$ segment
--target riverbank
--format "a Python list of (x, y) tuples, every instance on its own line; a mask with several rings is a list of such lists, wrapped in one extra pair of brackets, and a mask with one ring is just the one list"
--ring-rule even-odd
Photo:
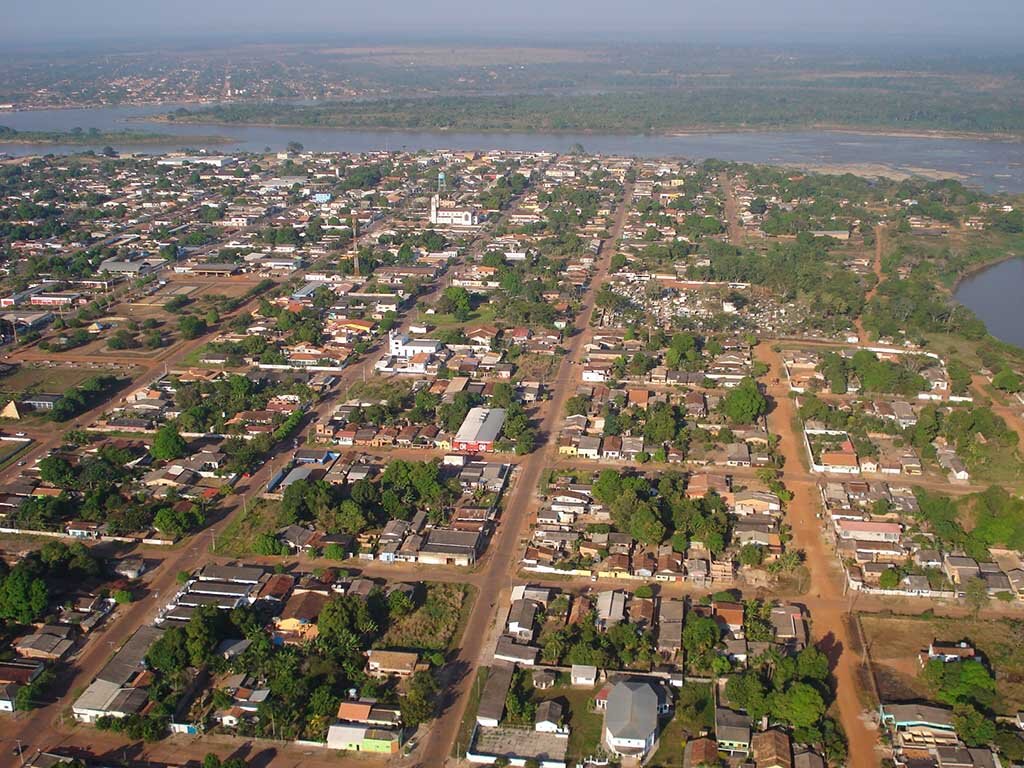
[[(0, 125), (0, 143), (19, 145), (71, 145), (87, 147), (106, 145), (163, 145), (177, 141), (182, 137), (173, 134), (137, 131), (96, 132), (82, 131), (56, 131), (52, 132), (32, 131), (20, 131)], [(227, 144), (236, 141), (230, 137), (215, 135), (198, 135), (187, 137), (192, 141), (204, 144)]]
[[(637, 131), (629, 129), (615, 130), (602, 127), (592, 128), (567, 128), (563, 129), (525, 125), (514, 127), (499, 128), (470, 124), (464, 125), (427, 127), (410, 125), (402, 126), (340, 122), (308, 123), (286, 121), (205, 119), (202, 112), (194, 112), (188, 115), (169, 114), (135, 118), (134, 122), (165, 124), (316, 130), (333, 130), (359, 132), (371, 131), (381, 133), (476, 133), (495, 136), (525, 134), (564, 136), (568, 135), (621, 136), (680, 138), (734, 134), (781, 134), (812, 131), (825, 133), (893, 138), (944, 140), (1024, 142), (1024, 133), (983, 132), (867, 127), (850, 124), (824, 124), (814, 123), (768, 126), (752, 126), (740, 124), (714, 124), (645, 131)], [(205, 107), (215, 107), (219, 105), (211, 104)]]
[(950, 289), (951, 294), (955, 294), (963, 282), (984, 272), (1000, 265), (1008, 261), (1022, 257), (1022, 255), (1014, 252), (1010, 252), (991, 260), (968, 266), (957, 276)]

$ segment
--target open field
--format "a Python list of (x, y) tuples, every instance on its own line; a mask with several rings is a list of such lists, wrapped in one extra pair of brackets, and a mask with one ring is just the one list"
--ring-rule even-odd
[(42, 393), (62, 393), (75, 386), (87, 378), (108, 373), (122, 375), (125, 371), (82, 365), (69, 366), (40, 364), (23, 364), (11, 373), (0, 378), (0, 392), (12, 395), (27, 392), (35, 394)]
[(252, 503), (240, 514), (236, 515), (215, 541), (211, 549), (214, 554), (232, 557), (244, 557), (254, 554), (254, 542), (259, 535), (265, 533), (274, 533), (278, 528), (276, 522), (278, 503), (260, 500)]
[(434, 583), (426, 586), (427, 593), (423, 604), (416, 610), (394, 623), (380, 640), (380, 648), (418, 648), (443, 651), (457, 641), (464, 618), (473, 602), (468, 596), (469, 588), (464, 584)]
[(1021, 621), (933, 617), (926, 614), (918, 617), (861, 614), (867, 651), (870, 656), (882, 701), (895, 701), (927, 696), (927, 688), (918, 677), (921, 666), (917, 655), (933, 639), (953, 641), (967, 639), (979, 649), (995, 672), (999, 694), (995, 706), (1004, 714), (1014, 714), (1024, 706), (1024, 648), (1020, 641), (1024, 626)]

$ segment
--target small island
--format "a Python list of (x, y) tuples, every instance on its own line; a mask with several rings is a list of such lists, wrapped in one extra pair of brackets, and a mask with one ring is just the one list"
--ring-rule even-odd
[(166, 144), (179, 142), (186, 138), (191, 142), (207, 144), (212, 143), (230, 143), (233, 139), (222, 136), (195, 136), (183, 137), (172, 134), (133, 130), (102, 131), (96, 128), (83, 129), (77, 127), (67, 131), (23, 131), (0, 125), (0, 143), (27, 144), (79, 144), (85, 146), (116, 145)]

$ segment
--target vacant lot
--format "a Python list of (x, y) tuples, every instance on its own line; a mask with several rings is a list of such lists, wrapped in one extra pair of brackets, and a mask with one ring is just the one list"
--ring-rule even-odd
[(122, 375), (133, 372), (117, 371), (100, 367), (50, 365), (41, 363), (20, 365), (14, 371), (0, 379), (0, 392), (9, 395), (51, 393), (63, 393), (88, 378), (104, 374), (113, 374)]
[(436, 650), (445, 651), (457, 640), (466, 614), (473, 601), (469, 598), (469, 587), (462, 584), (432, 583), (427, 585), (427, 592), (423, 604), (413, 612), (394, 623), (379, 641), (380, 647)]
[(978, 648), (995, 673), (999, 694), (995, 705), (1003, 714), (1014, 714), (1024, 706), (1024, 645), (1020, 642), (1024, 633), (1024, 622), (1009, 620), (988, 620), (959, 618), (883, 616), (863, 614), (861, 620), (881, 699), (895, 701), (927, 696), (927, 689), (917, 675), (921, 668), (917, 655), (933, 639), (951, 641), (968, 640)]
[(214, 554), (231, 557), (244, 557), (254, 554), (254, 544), (257, 537), (265, 533), (275, 533), (278, 529), (276, 522), (279, 509), (279, 502), (260, 499), (254, 503), (249, 504), (243, 513), (236, 515), (220, 535), (216, 537), (216, 543), (213, 549)]

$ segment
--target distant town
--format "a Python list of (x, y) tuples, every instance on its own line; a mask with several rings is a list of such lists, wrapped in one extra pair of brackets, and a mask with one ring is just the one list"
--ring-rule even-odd
[(733, 163), (518, 151), (311, 152), (295, 142), (281, 152), (51, 155), (0, 160), (0, 752), (11, 765), (315, 766), (671, 766), (1005, 768), (1024, 761), (1024, 453), (1024, 351), (995, 339), (951, 294), (960, 279), (1024, 246), (1024, 201), (946, 181), (870, 179)]

